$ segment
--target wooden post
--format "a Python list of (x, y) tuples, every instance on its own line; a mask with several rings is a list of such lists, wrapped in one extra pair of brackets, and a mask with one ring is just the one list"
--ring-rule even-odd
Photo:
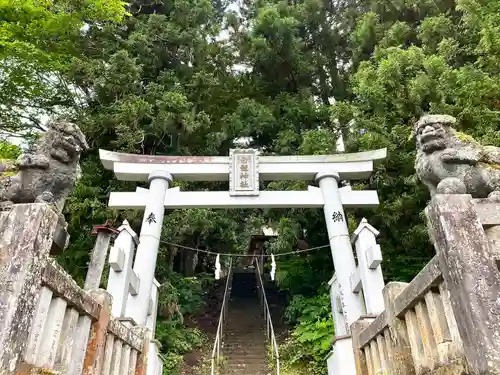
[(98, 321), (94, 322), (91, 329), (90, 338), (87, 347), (86, 354), (83, 365), (83, 375), (92, 375), (101, 373), (104, 357), (107, 335), (107, 330), (111, 315), (111, 296), (105, 290), (97, 290), (92, 292), (93, 297), (100, 303), (101, 307), (100, 313)]
[(41, 287), (42, 271), (47, 263), (48, 257), (52, 244), (53, 235), (58, 222), (58, 216), (47, 204), (21, 204), (13, 206), (10, 212), (0, 212), (0, 373), (13, 371), (25, 349), (37, 306)]
[(91, 234), (97, 236), (96, 242), (91, 257), (84, 287), (85, 290), (91, 290), (99, 288), (109, 246), (111, 238), (117, 231), (111, 227), (112, 221), (108, 219), (105, 224), (94, 226)]
[(389, 328), (384, 334), (387, 348), (388, 366), (390, 375), (414, 375), (415, 371), (406, 324), (402, 319), (395, 315), (394, 302), (397, 296), (407, 287), (408, 283), (390, 282), (384, 287), (383, 292), (386, 316)]
[(465, 194), (461, 195), (435, 195), (426, 211), (429, 230), (437, 252), (440, 266), (447, 288), (450, 292), (451, 305), (457, 322), (458, 330), (462, 339), (464, 352), (470, 369), (470, 374), (494, 375), (500, 373), (500, 304), (500, 273), (496, 264), (492, 244), (488, 239), (481, 223), (471, 196)]

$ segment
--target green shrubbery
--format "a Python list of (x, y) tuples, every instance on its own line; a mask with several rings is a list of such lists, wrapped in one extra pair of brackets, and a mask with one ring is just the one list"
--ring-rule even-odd
[(308, 298), (301, 295), (295, 295), (286, 311), (285, 316), (288, 322), (295, 325), (285, 343), (281, 345), (280, 350), (283, 366), (290, 371), (301, 369), (306, 370), (308, 374), (315, 375), (322, 375), (327, 373), (325, 362), (326, 357), (332, 349), (332, 342), (334, 334), (334, 328), (331, 313), (330, 301), (328, 293), (323, 293), (316, 296)]
[(214, 281), (213, 276), (209, 275), (200, 275), (197, 277), (186, 278), (176, 272), (172, 272), (168, 275), (168, 279), (160, 286), (159, 307), (159, 317), (157, 322), (156, 335), (156, 339), (161, 342), (164, 362), (164, 373), (169, 374), (177, 374), (183, 361), (183, 356), (188, 353), (208, 342), (204, 332), (197, 328), (190, 328), (186, 326), (185, 318), (192, 318), (197, 314), (201, 312), (205, 306), (205, 295), (210, 291)]
[(162, 349), (164, 361), (164, 372), (167, 374), (177, 374), (182, 363), (184, 355), (203, 345), (206, 340), (203, 332), (196, 328), (188, 328), (178, 321), (172, 321), (160, 320), (157, 322), (156, 335), (156, 339), (159, 340), (162, 345)]

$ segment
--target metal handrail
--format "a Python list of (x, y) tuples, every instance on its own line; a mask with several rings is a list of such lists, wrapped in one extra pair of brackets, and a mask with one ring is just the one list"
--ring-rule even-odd
[(268, 303), (266, 296), (263, 282), (260, 269), (257, 258), (254, 259), (256, 267), (255, 266), (256, 271), (258, 286), (259, 293), (262, 307), (263, 307), (264, 315), (266, 322), (266, 333), (267, 337), (271, 344), (271, 351), (272, 359), (275, 360), (276, 366), (276, 375), (280, 375), (280, 362), (278, 346), (273, 325)]
[(224, 294), (218, 326), (211, 358), (211, 375), (215, 375), (216, 368), (218, 368), (220, 364), (221, 350), (221, 346), (223, 346), (222, 338), (223, 334), (223, 328), (228, 312), (228, 305), (231, 292), (232, 275), (232, 259), (230, 262), (226, 281)]

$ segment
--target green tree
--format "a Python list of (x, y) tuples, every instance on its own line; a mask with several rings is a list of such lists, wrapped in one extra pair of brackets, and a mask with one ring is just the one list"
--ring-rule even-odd
[(14, 0), (0, 0), (0, 7), (0, 125), (0, 132), (9, 134), (30, 131), (43, 131), (43, 117), (64, 110), (80, 108), (78, 94), (73, 90), (65, 76), (72, 60), (83, 57), (78, 53), (78, 45), (85, 36), (85, 27), (91, 24), (102, 24), (121, 21), (126, 14), (125, 2), (119, 0), (103, 1), (97, 0), (82, 2), (69, 0), (54, 2), (50, 1)]
[[(499, 95), (500, 91), (498, 64), (492, 62), (498, 58), (497, 40), (491, 37), (498, 27), (498, 9), (500, 2), (459, 1), (455, 4), (447, 1), (432, 1), (407, 4), (392, 8), (383, 3), (372, 2), (373, 11), (362, 15), (351, 38), (354, 51), (364, 51), (366, 59), (358, 64), (351, 81), (353, 97), (349, 104), (343, 104), (338, 112), (347, 111), (355, 121), (349, 147), (353, 150), (364, 150), (382, 147), (388, 147), (388, 159), (371, 180), (369, 186), (379, 191), (381, 206), (369, 221), (383, 233), (381, 241), (385, 257), (384, 272), (388, 279), (409, 280), (435, 252), (429, 242), (423, 218), (423, 210), (428, 199), (428, 191), (417, 181), (413, 168), (415, 149), (412, 133), (413, 123), (425, 112), (452, 114), (460, 120), (460, 130), (472, 134), (486, 144), (500, 145)], [(361, 129), (365, 135), (358, 136)]]

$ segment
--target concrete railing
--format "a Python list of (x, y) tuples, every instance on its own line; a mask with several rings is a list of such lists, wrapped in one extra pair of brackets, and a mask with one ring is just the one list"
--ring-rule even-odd
[(352, 328), (352, 333), (356, 338), (354, 342), (356, 346), (355, 357), (361, 374), (389, 374), (398, 373), (424, 375), (437, 368), (454, 368), (463, 358), (462, 344), (449, 297), (449, 293), (444, 286), (437, 256), (408, 284), (404, 283), (390, 283), (383, 289), (384, 296), (387, 301), (386, 308), (376, 319), (364, 319), (354, 324)]
[(108, 375), (115, 374), (136, 374), (137, 360), (143, 354), (145, 333), (134, 331), (110, 316), (111, 296), (103, 290), (97, 290), (89, 293), (80, 288), (65, 271), (53, 262), (48, 262), (42, 273), (42, 285), (23, 360), (26, 364), (68, 375), (79, 375), (83, 373)]
[[(0, 212), (0, 375), (34, 373), (76, 375), (132, 375), (161, 374), (161, 367), (156, 361), (157, 347), (152, 339), (152, 331), (147, 327), (136, 327), (120, 318), (113, 318), (112, 307), (114, 296), (102, 289), (84, 290), (49, 256), (59, 218), (46, 204), (16, 204), (10, 212)], [(155, 301), (150, 309), (151, 321), (156, 319), (157, 284), (151, 293)], [(152, 352), (156, 355), (148, 360)]]
[(351, 326), (351, 332), (357, 375), (368, 375), (481, 374), (500, 374), (500, 319), (498, 303), (500, 296), (500, 275), (497, 264), (500, 252), (500, 204), (487, 200), (476, 200), (467, 195), (436, 195), (427, 209), (430, 235), (438, 253), (410, 283), (388, 283), (383, 290), (385, 310), (375, 318), (360, 319)]

